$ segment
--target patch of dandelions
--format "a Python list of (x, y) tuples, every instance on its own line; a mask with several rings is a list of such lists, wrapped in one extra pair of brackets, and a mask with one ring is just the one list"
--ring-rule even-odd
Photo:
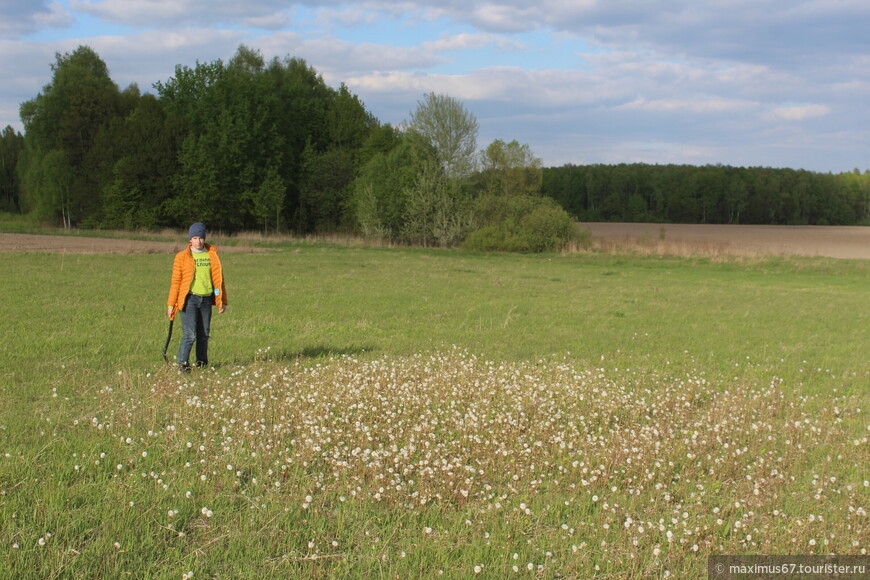
[[(537, 518), (534, 498), (562, 496), (573, 519), (558, 526), (573, 555), (591, 549), (664, 558), (676, 550), (694, 553), (725, 549), (774, 552), (778, 549), (866, 552), (868, 483), (858, 478), (868, 445), (868, 436), (846, 431), (843, 420), (860, 421), (861, 411), (853, 398), (831, 394), (829, 399), (796, 396), (778, 379), (759, 385), (710, 381), (703, 372), (678, 376), (578, 367), (571, 361), (493, 362), (456, 350), (439, 354), (369, 360), (343, 357), (313, 366), (261, 364), (227, 373), (177, 377), (154, 384), (152, 400), (132, 401), (111, 390), (106, 414), (81, 423), (114, 434), (127, 457), (112, 458), (115, 477), (137, 477), (137, 467), (172, 451), (185, 457), (184, 497), (205, 496), (191, 485), (221, 485), (228, 478), (262, 502), (287, 498), (302, 510), (311, 510), (321, 502), (364, 502), (421, 511), (434, 504), (508, 513), (517, 518)], [(155, 404), (171, 410), (171, 419), (137, 436), (137, 417)], [(141, 473), (169, 490), (173, 474), (156, 470)], [(594, 546), (574, 539), (597, 529)], [(201, 516), (212, 518), (211, 509), (202, 508)], [(427, 525), (425, 536), (437, 536)]]

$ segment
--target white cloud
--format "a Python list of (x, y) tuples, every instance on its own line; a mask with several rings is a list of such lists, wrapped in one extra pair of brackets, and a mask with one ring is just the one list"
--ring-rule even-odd
[(277, 12), (259, 16), (246, 17), (241, 21), (245, 27), (258, 28), (270, 30), (279, 30), (290, 25), (292, 21), (292, 14), (289, 12)]
[(718, 114), (732, 112), (739, 112), (757, 109), (759, 103), (737, 100), (699, 96), (695, 98), (663, 99), (648, 100), (641, 97), (618, 107), (616, 109), (643, 111), (650, 112), (707, 114), (708, 113)]
[(135, 27), (148, 26), (167, 26), (171, 27), (200, 26), (208, 24), (219, 24), (261, 26), (268, 29), (283, 26), (289, 22), (288, 9), (285, 3), (266, 0), (249, 0), (242, 2), (233, 0), (70, 0), (70, 7), (75, 12), (86, 14), (106, 21)]
[(425, 48), (436, 52), (475, 49), (493, 46), (505, 51), (523, 50), (526, 46), (521, 43), (500, 35), (485, 33), (487, 34), (477, 34), (463, 33), (444, 37), (434, 41), (426, 41), (420, 45)]
[(35, 25), (39, 28), (51, 27), (52, 28), (64, 28), (70, 25), (72, 21), (72, 17), (68, 10), (59, 2), (51, 2), (46, 5), (47, 10), (35, 12), (32, 18)]
[(513, 103), (519, 108), (537, 110), (551, 106), (564, 107), (581, 105), (600, 100), (606, 92), (596, 93), (584, 79), (588, 79), (587, 74), (576, 71), (527, 71), (514, 67), (491, 67), (460, 75), (444, 75), (394, 71), (390, 73), (356, 75), (347, 80), (348, 87), (368, 93), (382, 93), (401, 92), (417, 94), (432, 92), (447, 94), (464, 101), (479, 101)]
[(188, 3), (181, 0), (158, 0), (154, 1), (132, 0), (105, 0), (101, 1), (81, 0), (70, 0), (70, 6), (73, 11), (91, 16), (111, 22), (139, 25), (146, 25), (161, 22), (179, 21), (185, 19), (197, 8), (196, 2)]
[(472, 24), (485, 30), (497, 32), (520, 32), (534, 29), (540, 25), (536, 7), (532, 6), (521, 8), (511, 5), (502, 5), (491, 3), (479, 7), (471, 11), (468, 18)]
[[(220, 30), (205, 28), (186, 28), (172, 31), (148, 30), (130, 36), (105, 36), (88, 39), (87, 43), (95, 49), (105, 59), (117, 59), (129, 55), (133, 58), (152, 58), (160, 60), (168, 56), (172, 57), (177, 56), (189, 60), (186, 56), (194, 52), (205, 52), (213, 54), (215, 50), (224, 51), (226, 46), (242, 42), (245, 37), (244, 33), (232, 30)], [(193, 66), (195, 61), (180, 63)], [(209, 59), (192, 59), (194, 60), (213, 60)]]
[(279, 33), (258, 38), (250, 46), (255, 46), (267, 55), (282, 57), (288, 55), (296, 56), (304, 59), (326, 77), (334, 78), (336, 82), (346, 81), (347, 77), (365, 71), (378, 76), (382, 71), (396, 71), (424, 69), (443, 64), (445, 59), (421, 47), (395, 47), (372, 43), (354, 43), (330, 36), (308, 39), (294, 33)]
[(831, 114), (831, 107), (825, 105), (813, 104), (811, 105), (804, 105), (781, 107), (774, 108), (768, 116), (768, 118), (785, 121), (802, 121), (813, 118), (825, 116)]
[(37, 31), (46, 28), (65, 28), (71, 25), (73, 20), (71, 14), (58, 2), (50, 2), (27, 0), (4, 0), (0, 5), (0, 39), (14, 39)]
[(317, 10), (316, 15), (317, 23), (324, 27), (330, 28), (334, 28), (338, 26), (349, 27), (358, 27), (373, 23), (377, 20), (378, 14), (373, 11), (365, 9), (361, 7), (354, 6), (346, 9), (337, 10), (333, 9), (323, 8)]

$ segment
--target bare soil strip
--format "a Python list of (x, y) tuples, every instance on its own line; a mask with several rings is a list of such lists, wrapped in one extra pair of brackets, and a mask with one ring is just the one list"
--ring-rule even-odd
[[(156, 254), (173, 254), (184, 248), (186, 244), (182, 242), (168, 242), (79, 237), (80, 236), (66, 236), (0, 233), (0, 252), (28, 251), (33, 252), (63, 252), (73, 254), (128, 254), (133, 253)], [(250, 247), (220, 246), (220, 252), (248, 253), (268, 251), (264, 249)]]

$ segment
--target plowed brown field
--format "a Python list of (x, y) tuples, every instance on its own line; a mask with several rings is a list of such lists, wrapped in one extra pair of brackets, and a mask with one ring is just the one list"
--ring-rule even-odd
[(771, 226), (725, 225), (651, 224), (625, 223), (582, 223), (582, 227), (590, 231), (596, 246), (632, 247), (641, 248), (667, 247), (673, 250), (682, 248), (684, 254), (724, 254), (759, 256), (776, 255), (790, 255), (861, 259), (870, 259), (870, 227), (848, 226)]

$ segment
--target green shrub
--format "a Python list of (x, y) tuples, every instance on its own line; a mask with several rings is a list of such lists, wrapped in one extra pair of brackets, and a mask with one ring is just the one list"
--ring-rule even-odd
[(572, 230), (572, 221), (566, 212), (554, 203), (541, 204), (520, 219), (520, 233), (527, 239), (529, 249), (534, 252), (556, 251), (562, 248), (570, 238)]
[(502, 225), (485, 226), (473, 232), (467, 237), (463, 243), (463, 248), (476, 251), (513, 251), (518, 252), (529, 251), (525, 240), (518, 236), (512, 234)]
[(568, 214), (552, 199), (529, 196), (484, 196), (478, 200), (475, 215), (480, 228), (468, 235), (463, 244), (465, 249), (484, 251), (537, 252), (556, 251), (564, 247), (572, 237), (574, 231), (573, 222)]

